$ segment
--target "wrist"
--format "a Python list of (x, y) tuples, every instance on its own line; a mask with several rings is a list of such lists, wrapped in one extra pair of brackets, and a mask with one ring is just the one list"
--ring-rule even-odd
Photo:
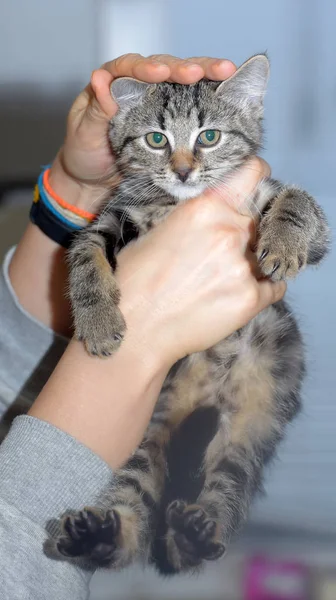
[(71, 175), (64, 164), (62, 156), (62, 148), (54, 160), (50, 170), (49, 179), (50, 185), (56, 194), (75, 207), (94, 213), (98, 212), (99, 206), (108, 192), (108, 188), (95, 184), (83, 183)]
[(30, 410), (29, 414), (47, 422), (70, 434), (101, 457), (114, 469), (119, 468), (139, 445), (149, 422), (166, 375), (166, 371), (159, 367), (159, 363), (151, 360), (147, 362), (143, 355), (138, 353), (139, 348), (132, 335), (128, 335), (116, 354), (106, 359), (93, 358), (88, 355), (82, 344), (73, 340), (68, 347), (52, 375)]
[(163, 373), (167, 373), (176, 361), (169, 351), (169, 345), (166, 338), (164, 325), (162, 315), (162, 311), (155, 307), (151, 301), (144, 296), (140, 296), (129, 298), (123, 291), (121, 286), (121, 299), (119, 307), (125, 319), (127, 327), (123, 344), (127, 343), (128, 347), (135, 353), (145, 369), (154, 376)]

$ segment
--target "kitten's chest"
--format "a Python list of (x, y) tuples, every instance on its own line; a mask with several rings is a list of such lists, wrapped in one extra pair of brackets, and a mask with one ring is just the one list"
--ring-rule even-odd
[(176, 205), (174, 204), (163, 206), (156, 206), (134, 207), (129, 207), (126, 211), (128, 219), (133, 223), (138, 230), (140, 235), (143, 235), (162, 221), (175, 209)]

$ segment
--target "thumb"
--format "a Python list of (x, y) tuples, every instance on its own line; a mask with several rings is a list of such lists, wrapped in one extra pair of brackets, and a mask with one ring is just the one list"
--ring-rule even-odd
[(256, 187), (261, 180), (270, 175), (270, 167), (264, 160), (258, 157), (253, 157), (240, 169), (235, 172), (232, 176), (228, 178), (222, 191), (223, 195), (230, 206), (236, 210), (241, 214), (245, 214), (251, 217), (251, 213), (245, 208), (248, 199), (254, 192)]
[(68, 117), (68, 129), (71, 133), (75, 133), (79, 127), (87, 130), (99, 140), (106, 133), (107, 123), (116, 114), (118, 107), (112, 98), (110, 91), (110, 87), (113, 77), (107, 70), (99, 69), (92, 73), (90, 82), (77, 98), (71, 108)]
[(275, 303), (282, 299), (285, 294), (287, 287), (286, 282), (282, 280), (277, 282), (272, 282), (267, 279), (263, 279), (258, 282), (258, 287), (259, 301), (257, 309), (257, 313), (264, 309), (270, 305)]
[(93, 92), (92, 105), (93, 109), (97, 115), (97, 118), (101, 117), (109, 120), (116, 114), (118, 107), (113, 99), (110, 91), (110, 87), (114, 77), (105, 69), (96, 69), (91, 76), (91, 85)]

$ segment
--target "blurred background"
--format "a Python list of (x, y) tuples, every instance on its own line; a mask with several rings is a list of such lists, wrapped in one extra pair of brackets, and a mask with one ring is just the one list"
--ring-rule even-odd
[[(325, 210), (334, 231), (336, 220), (334, 178), (336, 163), (336, 2), (332, 0), (226, 0), (58, 0), (54, 2), (38, 0), (1, 0), (0, 39), (0, 251), (16, 242), (26, 222), (33, 184), (41, 166), (51, 161), (62, 141), (66, 115), (73, 99), (88, 82), (92, 70), (103, 62), (126, 52), (153, 53), (165, 52), (184, 57), (202, 55), (230, 58), (238, 65), (253, 54), (267, 50), (271, 61), (271, 78), (266, 101), (266, 139), (264, 156), (271, 165), (274, 177), (301, 185), (316, 197)], [(334, 294), (335, 290), (335, 256), (333, 252), (318, 271), (310, 270), (290, 286), (288, 296), (300, 320), (307, 346), (309, 370), (304, 392), (304, 411), (291, 430), (266, 480), (266, 497), (256, 503), (248, 526), (222, 563), (209, 567), (201, 577), (184, 577), (162, 582), (149, 570), (132, 569), (120, 575), (97, 574), (92, 582), (92, 600), (167, 598), (242, 600), (336, 600), (336, 382)]]

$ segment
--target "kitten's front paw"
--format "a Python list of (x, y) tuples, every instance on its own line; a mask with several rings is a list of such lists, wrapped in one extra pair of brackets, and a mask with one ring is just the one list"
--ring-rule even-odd
[(275, 281), (294, 278), (307, 263), (307, 250), (298, 246), (295, 239), (291, 240), (287, 240), (281, 239), (280, 235), (276, 235), (276, 232), (267, 230), (262, 233), (257, 246), (257, 256), (261, 273)]
[(81, 312), (79, 316), (75, 314), (75, 337), (79, 340), (83, 342), (88, 353), (94, 356), (107, 357), (114, 353), (119, 347), (122, 341), (126, 328), (126, 324), (122, 314), (119, 308), (111, 302), (107, 302), (100, 301), (95, 305)]
[(70, 515), (64, 518), (62, 525), (63, 534), (57, 539), (56, 545), (58, 552), (63, 556), (68, 558), (85, 557), (90, 559), (100, 566), (109, 566), (112, 564), (115, 551), (117, 547), (117, 542), (120, 529), (120, 517), (117, 511), (113, 510), (105, 512), (87, 508), (73, 515)]

